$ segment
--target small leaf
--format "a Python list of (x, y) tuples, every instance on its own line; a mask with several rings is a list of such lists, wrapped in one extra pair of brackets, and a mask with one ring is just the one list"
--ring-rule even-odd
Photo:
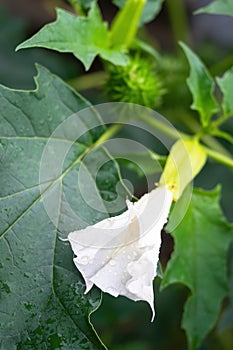
[[(70, 230), (83, 227), (84, 223), (91, 224), (108, 217), (108, 213), (93, 208), (94, 194), (99, 195), (99, 207), (104, 203), (103, 198), (113, 198), (117, 196), (116, 185), (120, 185), (119, 171), (115, 163), (104, 149), (99, 147), (88, 153), (105, 130), (100, 118), (93, 109), (88, 116), (75, 113), (91, 106), (88, 102), (57, 77), (39, 66), (36, 81), (37, 88), (33, 91), (17, 91), (0, 86), (0, 157), (1, 161), (0, 174), (0, 255), (1, 259), (0, 270), (0, 349), (28, 349), (105, 349), (89, 322), (90, 313), (98, 307), (101, 299), (100, 293), (95, 289), (87, 296), (83, 296), (84, 284), (72, 261), (73, 256), (69, 244), (61, 241), (60, 236), (66, 237)], [(91, 206), (84, 199), (77, 184), (82, 164), (85, 170), (85, 186)], [(96, 183), (90, 182), (94, 175), (95, 162), (101, 160), (104, 166), (99, 169)], [(122, 185), (120, 190), (122, 195), (121, 202), (125, 202), (126, 193)], [(81, 129), (86, 133), (82, 137), (77, 137)], [(47, 159), (43, 156), (47, 148)], [(96, 124), (101, 126), (92, 130)], [(59, 164), (60, 156), (64, 160)], [(106, 205), (113, 202), (105, 201)], [(54, 135), (56, 129), (59, 134)]]
[(232, 89), (233, 85), (233, 66), (230, 70), (226, 71), (224, 75), (220, 78), (221, 77), (216, 78), (218, 84), (223, 94), (222, 109), (223, 107), (224, 117), (226, 118), (231, 117), (233, 114), (233, 93)]
[(201, 122), (204, 127), (208, 126), (212, 115), (219, 110), (217, 102), (213, 96), (214, 86), (214, 82), (207, 69), (203, 63), (195, 53), (183, 43), (180, 43), (181, 48), (182, 47), (189, 62), (190, 68), (190, 75), (187, 81), (188, 86), (192, 94), (193, 98), (193, 102), (191, 108), (198, 111), (201, 118)]
[(219, 14), (233, 16), (233, 4), (232, 0), (217, 0), (215, 1), (214, 1), (208, 5), (199, 9), (196, 12), (195, 10), (195, 14), (209, 13), (210, 14)]
[(208, 192), (200, 190), (195, 190), (189, 208), (180, 224), (172, 233), (175, 240), (175, 250), (165, 272), (161, 287), (164, 288), (173, 283), (181, 283), (187, 286), (191, 291), (191, 295), (186, 303), (182, 322), (182, 326), (185, 330), (187, 334), (190, 349), (196, 350), (215, 323), (221, 306), (221, 303), (228, 291), (226, 261), (228, 248), (230, 243), (233, 239), (233, 228), (225, 220), (219, 206), (220, 191), (218, 189)]
[(52, 49), (61, 52), (70, 52), (82, 62), (87, 70), (89, 69), (96, 56), (99, 55), (105, 60), (109, 61), (117, 65), (126, 65), (128, 61), (127, 56), (122, 52), (111, 47), (110, 36), (107, 28), (107, 24), (103, 22), (98, 8), (94, 1), (87, 17), (78, 17), (68, 12), (61, 9), (57, 9), (57, 20), (50, 24), (45, 25), (38, 33), (18, 46), (16, 50), (33, 47), (40, 47)]
[[(164, 0), (147, 0), (142, 14), (140, 20), (140, 25), (142, 25), (145, 23), (152, 21), (160, 11)], [(113, 3), (119, 7), (122, 8), (125, 4), (127, 0), (113, 0)]]

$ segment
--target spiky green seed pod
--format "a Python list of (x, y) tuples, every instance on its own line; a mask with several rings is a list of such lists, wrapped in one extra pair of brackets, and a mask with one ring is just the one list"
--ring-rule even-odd
[(158, 107), (161, 103), (162, 97), (165, 92), (160, 78), (155, 69), (155, 64), (146, 58), (136, 54), (130, 61), (127, 66), (119, 66), (107, 65), (106, 68), (109, 74), (105, 88), (107, 95), (110, 101), (119, 102), (127, 102), (141, 105), (152, 108)]

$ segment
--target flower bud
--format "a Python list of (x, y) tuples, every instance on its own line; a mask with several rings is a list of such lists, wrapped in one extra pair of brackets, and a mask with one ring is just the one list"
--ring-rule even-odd
[(173, 192), (173, 200), (176, 201), (181, 195), (187, 184), (191, 182), (194, 178), (200, 171), (204, 165), (206, 161), (207, 157), (206, 153), (204, 149), (200, 144), (197, 139), (193, 139), (187, 140), (179, 139), (172, 147), (170, 153), (167, 159), (163, 173), (160, 179), (160, 184), (162, 185), (166, 184), (168, 188)]

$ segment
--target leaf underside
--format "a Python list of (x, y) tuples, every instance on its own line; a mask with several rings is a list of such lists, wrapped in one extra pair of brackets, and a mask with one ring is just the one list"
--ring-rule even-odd
[[(43, 158), (42, 156), (51, 135), (57, 127), (68, 121), (70, 116), (86, 107), (90, 106), (88, 102), (55, 76), (42, 67), (37, 67), (38, 73), (36, 80), (37, 87), (35, 91), (16, 91), (0, 86), (0, 184), (0, 349), (105, 349), (89, 321), (90, 314), (100, 305), (100, 292), (96, 289), (84, 296), (84, 283), (73, 263), (73, 256), (69, 244), (60, 240), (61, 235), (64, 239), (71, 230), (79, 229), (81, 224), (91, 224), (105, 218), (108, 214), (91, 207), (83, 198), (77, 185), (81, 165), (85, 166), (85, 174), (88, 178), (86, 186), (90, 203), (94, 195), (106, 200), (116, 196), (116, 185), (120, 180), (117, 166), (103, 148), (92, 148), (105, 129), (98, 115), (92, 110), (87, 119), (78, 114), (74, 122), (52, 139), (52, 147), (48, 155), (49, 162), (45, 167), (45, 175), (39, 178)], [(97, 175), (93, 173), (95, 159), (101, 158), (105, 164), (98, 172), (96, 193), (92, 190), (93, 186), (89, 181)], [(66, 145), (69, 149), (61, 166), (61, 173), (57, 172), (56, 161)], [(74, 142), (72, 138), (80, 129), (88, 130)], [(93, 153), (91, 157), (84, 159), (84, 155), (89, 149)], [(122, 201), (126, 200), (123, 188), (122, 190)], [(90, 125), (96, 124), (100, 125), (92, 130)], [(43, 180), (43, 187), (39, 186), (39, 180)]]
[(191, 290), (191, 294), (186, 303), (182, 322), (182, 326), (185, 330), (187, 334), (190, 349), (197, 349), (207, 334), (213, 327), (219, 312), (222, 300), (228, 291), (226, 264), (227, 253), (230, 243), (233, 239), (233, 233), (232, 226), (226, 223), (219, 206), (219, 189), (209, 192), (196, 190), (193, 195), (189, 208), (181, 223), (172, 234), (175, 240), (175, 250), (165, 272), (164, 278), (162, 284), (163, 288), (173, 283), (181, 283), (187, 286)]

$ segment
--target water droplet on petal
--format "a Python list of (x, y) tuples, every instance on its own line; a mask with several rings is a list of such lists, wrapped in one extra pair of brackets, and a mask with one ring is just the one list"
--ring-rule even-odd
[(112, 259), (112, 261), (111, 259), (109, 264), (111, 265), (109, 266), (115, 266), (116, 265), (116, 261)]
[(85, 265), (89, 262), (90, 258), (87, 256), (83, 256), (81, 257), (79, 262), (84, 265)]

